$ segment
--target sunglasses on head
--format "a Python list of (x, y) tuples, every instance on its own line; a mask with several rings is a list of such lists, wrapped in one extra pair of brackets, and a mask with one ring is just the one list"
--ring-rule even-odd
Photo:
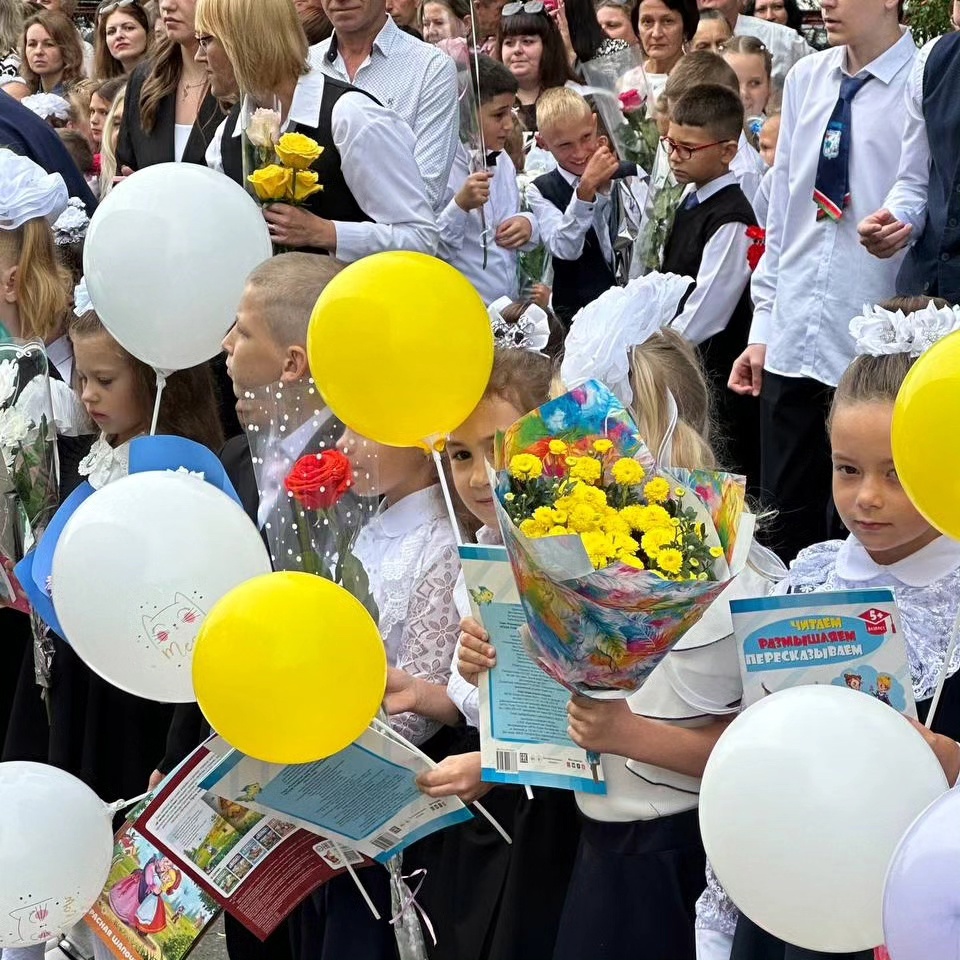
[(114, 0), (114, 2), (107, 3), (100, 7), (97, 13), (98, 20), (103, 18), (116, 11), (132, 6), (140, 6), (139, 0)]
[(515, 15), (521, 12), (529, 14), (535, 14), (543, 12), (545, 8), (545, 4), (540, 0), (527, 0), (527, 2), (519, 2), (515, 0), (504, 5), (501, 11), (501, 15), (507, 17)]

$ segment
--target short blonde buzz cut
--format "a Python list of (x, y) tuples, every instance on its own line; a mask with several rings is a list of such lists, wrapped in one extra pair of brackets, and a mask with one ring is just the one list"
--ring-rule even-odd
[(544, 131), (563, 123), (579, 121), (592, 114), (590, 106), (581, 94), (567, 87), (557, 87), (546, 90), (537, 101), (536, 115), (538, 130)]

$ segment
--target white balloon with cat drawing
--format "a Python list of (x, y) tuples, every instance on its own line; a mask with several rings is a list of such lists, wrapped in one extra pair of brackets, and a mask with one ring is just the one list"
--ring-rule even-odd
[(257, 529), (237, 503), (214, 486), (190, 474), (152, 470), (127, 476), (98, 490), (79, 506), (62, 531), (53, 557), (51, 591), (54, 607), (66, 640), (93, 671), (118, 688), (138, 696), (164, 702), (193, 702), (192, 659), (195, 639), (206, 613), (223, 595), (246, 580), (271, 571), (267, 550)]

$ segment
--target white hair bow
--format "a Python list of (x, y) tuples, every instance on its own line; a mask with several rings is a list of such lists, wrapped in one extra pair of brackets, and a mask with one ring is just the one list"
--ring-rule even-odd
[(914, 358), (918, 357), (939, 340), (960, 329), (960, 307), (937, 307), (931, 302), (923, 309), (907, 314), (900, 310), (893, 312), (876, 305), (865, 305), (862, 314), (851, 321), (849, 327), (850, 334), (856, 341), (856, 354), (875, 356), (906, 353)]
[(497, 347), (525, 349), (539, 353), (547, 347), (550, 337), (550, 327), (547, 313), (536, 304), (529, 304), (515, 323), (510, 323), (503, 318), (501, 312), (513, 303), (512, 299), (505, 296), (491, 303), (487, 309)]
[(53, 223), (66, 207), (69, 197), (68, 190), (60, 173), (49, 174), (35, 162), (4, 147), (0, 152), (0, 229), (14, 230), (29, 220), (43, 218)]
[(87, 214), (83, 201), (77, 198), (71, 198), (66, 208), (53, 225), (56, 245), (68, 245), (84, 239), (90, 220)]
[(74, 287), (74, 312), (75, 316), (80, 317), (86, 313), (95, 309), (87, 289), (85, 278), (81, 277), (80, 282)]

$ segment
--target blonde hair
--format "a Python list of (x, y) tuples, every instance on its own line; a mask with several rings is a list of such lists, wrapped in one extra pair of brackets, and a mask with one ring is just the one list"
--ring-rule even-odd
[(45, 219), (34, 218), (13, 230), (0, 230), (0, 259), (7, 264), (17, 266), (16, 293), (20, 329), (19, 334), (22, 339), (36, 337), (48, 342), (59, 332), (69, 304), (70, 274), (58, 261), (52, 229)]
[(100, 198), (105, 197), (112, 189), (114, 185), (113, 181), (117, 174), (117, 156), (112, 142), (114, 134), (122, 121), (126, 90), (125, 86), (114, 98), (104, 122), (101, 144)]
[(653, 454), (657, 454), (669, 428), (671, 414), (667, 402), (667, 390), (674, 396), (678, 410), (678, 418), (672, 441), (672, 461), (674, 465), (689, 469), (714, 469), (717, 462), (710, 441), (712, 422), (710, 389), (695, 348), (675, 331), (663, 328), (644, 343), (633, 347), (631, 353), (631, 380), (634, 397), (632, 411), (642, 436)]
[(753, 55), (758, 56), (762, 59), (766, 75), (769, 81), (772, 75), (773, 57), (768, 48), (758, 39), (752, 36), (734, 36), (730, 39), (725, 41), (721, 49), (721, 53), (724, 57), (728, 54)]
[(308, 45), (306, 36), (291, 0), (199, 0), (196, 9), (195, 20), (198, 33), (210, 34), (220, 42), (231, 64), (240, 90), (244, 93), (255, 95), (275, 91), (286, 82), (297, 79), (308, 72)]
[(247, 292), (255, 297), (263, 320), (278, 346), (285, 347), (305, 344), (309, 321), (317, 300), (329, 282), (343, 269), (343, 264), (327, 256), (297, 252), (272, 257), (253, 270), (247, 281)]
[(536, 109), (537, 127), (542, 131), (561, 123), (579, 120), (592, 114), (589, 105), (582, 95), (567, 87), (556, 87), (544, 91), (537, 102)]

